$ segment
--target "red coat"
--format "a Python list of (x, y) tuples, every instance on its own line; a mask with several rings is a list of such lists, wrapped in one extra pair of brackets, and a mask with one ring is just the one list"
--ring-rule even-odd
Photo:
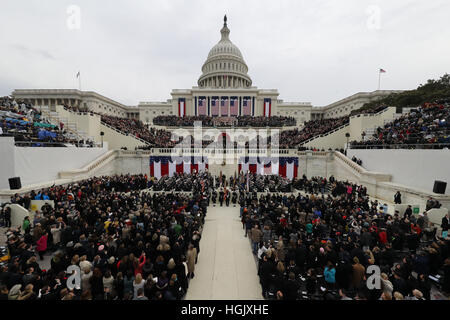
[(382, 244), (386, 244), (387, 242), (387, 235), (385, 231), (381, 231), (379, 234), (379, 240)]
[(414, 230), (419, 236), (421, 232), (421, 231), (420, 227), (416, 226), (418, 227), (414, 227), (414, 225), (411, 225), (411, 230)]
[(37, 246), (36, 250), (39, 251), (43, 251), (47, 250), (47, 235), (43, 235), (37, 242)]
[(138, 273), (142, 274), (142, 270), (144, 265), (146, 261), (146, 257), (142, 255), (141, 256), (139, 259), (139, 262), (137, 266), (134, 271), (135, 277)]

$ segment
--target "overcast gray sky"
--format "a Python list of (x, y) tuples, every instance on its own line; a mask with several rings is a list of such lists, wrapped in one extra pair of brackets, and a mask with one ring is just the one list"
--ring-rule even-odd
[[(450, 70), (450, 0), (348, 0), (343, 1), (303, 0), (101, 0), (2, 0), (0, 4), (0, 95), (8, 95), (16, 88), (78, 88), (76, 73), (81, 70), (82, 90), (93, 90), (127, 105), (136, 105), (141, 101), (164, 101), (170, 98), (170, 90), (177, 88), (190, 88), (196, 85), (209, 50), (219, 41), (224, 14), (227, 14), (231, 40), (239, 47), (247, 64), (254, 86), (267, 89), (278, 88), (282, 100), (310, 102), (315, 106), (324, 106), (357, 92), (377, 90), (378, 68), (388, 71), (382, 77), (381, 89), (413, 89), (430, 78), (437, 78)], [(72, 4), (80, 8), (79, 21), (75, 12), (68, 10)]]

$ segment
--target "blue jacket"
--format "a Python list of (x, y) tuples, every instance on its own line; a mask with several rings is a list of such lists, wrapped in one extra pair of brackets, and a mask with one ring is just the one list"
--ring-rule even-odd
[(325, 267), (324, 272), (325, 281), (329, 283), (335, 283), (335, 277), (336, 269), (334, 268), (330, 269), (327, 267)]

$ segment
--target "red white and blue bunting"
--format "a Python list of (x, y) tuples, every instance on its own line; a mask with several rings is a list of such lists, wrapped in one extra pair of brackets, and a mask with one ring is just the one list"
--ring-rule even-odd
[(241, 172), (245, 173), (248, 171), (259, 174), (266, 175), (279, 175), (287, 178), (291, 180), (297, 178), (298, 174), (298, 157), (241, 157), (238, 162), (238, 169), (240, 174)]
[(193, 157), (195, 156), (181, 157), (176, 161), (172, 161), (171, 156), (150, 156), (150, 176), (153, 177), (160, 178), (167, 175), (171, 177), (176, 173), (187, 173), (202, 172), (208, 169), (208, 159), (205, 157)]
[(184, 117), (186, 115), (186, 111), (185, 98), (179, 98), (178, 103), (178, 114), (180, 117)]

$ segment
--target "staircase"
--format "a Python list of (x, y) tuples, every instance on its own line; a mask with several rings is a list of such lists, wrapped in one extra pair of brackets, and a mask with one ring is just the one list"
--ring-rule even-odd
[[(364, 131), (366, 134), (364, 138), (364, 141), (371, 140), (373, 136), (377, 131), (378, 126), (374, 126), (376, 127), (368, 128)], [(383, 127), (384, 126), (389, 123), (390, 123), (399, 118), (403, 115), (399, 113), (394, 113), (392, 119), (384, 119), (383, 123)]]
[(50, 123), (59, 127), (61, 122), (64, 124), (64, 128), (71, 136), (75, 138), (79, 141), (82, 140), (86, 141), (87, 140), (95, 141), (94, 137), (88, 136), (86, 132), (78, 130), (76, 123), (68, 121), (68, 118), (59, 116), (58, 112), (53, 111), (52, 112), (48, 106), (40, 106), (39, 108), (42, 114), (41, 118), (46, 120)]

